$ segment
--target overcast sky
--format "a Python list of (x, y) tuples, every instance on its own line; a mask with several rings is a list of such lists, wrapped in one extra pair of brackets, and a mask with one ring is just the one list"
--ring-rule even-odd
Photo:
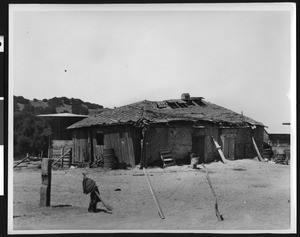
[(263, 123), (268, 127), (267, 131), (273, 133), (289, 133), (289, 126), (283, 126), (282, 122), (290, 122), (290, 101), (288, 97), (291, 75), (291, 20), (290, 11), (264, 9), (222, 10), (209, 9), (192, 6), (185, 10), (177, 8), (173, 9), (151, 8), (144, 7), (144, 11), (126, 6), (125, 10), (118, 6), (113, 6), (106, 10), (98, 6), (91, 11), (87, 8), (76, 9), (60, 6), (55, 10), (48, 11), (45, 6), (38, 10), (27, 8), (11, 11), (10, 31), (10, 43), (13, 50), (10, 55), (13, 65), (10, 76), (14, 95), (40, 99), (65, 96), (75, 98), (109, 107), (120, 106), (142, 100), (160, 100), (180, 98), (181, 94), (187, 92), (192, 96), (202, 96), (206, 100), (245, 115)]

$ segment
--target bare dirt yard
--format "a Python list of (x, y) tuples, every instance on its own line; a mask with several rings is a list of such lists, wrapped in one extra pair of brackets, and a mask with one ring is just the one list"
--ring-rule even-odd
[[(242, 160), (230, 161), (226, 164), (217, 162), (206, 165), (213, 187), (218, 198), (219, 210), (225, 220), (219, 222), (215, 214), (215, 200), (206, 179), (206, 173), (202, 166), (198, 165), (199, 169), (193, 169), (188, 165), (163, 168), (147, 168), (148, 174), (165, 217), (165, 219), (160, 218), (146, 179), (142, 170), (138, 168), (123, 170), (106, 170), (102, 168), (82, 168), (58, 170), (52, 170), (51, 207), (39, 207), (41, 180), (41, 170), (25, 168), (14, 170), (13, 179), (13, 230), (96, 230), (100, 232), (107, 230), (119, 232), (145, 230), (155, 231), (178, 230), (196, 231), (207, 230), (282, 230), (290, 228), (290, 166), (246, 159)], [(82, 186), (83, 172), (97, 183), (102, 197), (113, 207), (113, 213), (108, 213), (102, 203), (98, 203), (98, 213), (88, 213), (89, 195), (83, 194)]]

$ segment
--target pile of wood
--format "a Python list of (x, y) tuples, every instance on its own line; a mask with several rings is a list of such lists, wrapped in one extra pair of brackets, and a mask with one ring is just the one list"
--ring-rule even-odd
[[(26, 161), (25, 161), (21, 163), (18, 166), (17, 165), (15, 169), (29, 168), (30, 169), (40, 169), (41, 167), (41, 160), (28, 160)], [(18, 161), (14, 161), (14, 166), (20, 162)]]

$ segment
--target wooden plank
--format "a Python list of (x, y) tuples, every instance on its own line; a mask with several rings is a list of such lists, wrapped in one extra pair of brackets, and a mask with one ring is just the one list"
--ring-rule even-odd
[[(68, 149), (61, 157), (54, 162), (53, 163), (52, 165), (56, 164), (58, 161), (63, 160), (64, 156), (70, 152), (71, 150), (72, 149)], [(63, 163), (62, 162), (62, 164), (63, 164)]]
[(135, 167), (135, 161), (134, 157), (133, 146), (131, 137), (130, 137), (128, 132), (127, 131), (125, 135), (126, 143), (127, 159), (129, 164), (133, 167)]
[(134, 149), (132, 139), (130, 136), (128, 139), (129, 144), (128, 142), (129, 154), (130, 165), (133, 167), (135, 167), (135, 160)]
[(120, 138), (119, 133), (114, 133), (114, 141), (115, 141), (114, 143), (115, 153), (119, 161), (120, 162), (122, 158), (122, 155), (120, 147)]
[(215, 145), (221, 158), (222, 162), (226, 164), (226, 159), (221, 149), (221, 148), (217, 142), (214, 138), (212, 138)]
[(17, 167), (17, 166), (26, 160), (29, 159), (29, 154), (27, 153), (26, 157), (16, 164), (13, 168)]
[(147, 129), (145, 132), (144, 130), (143, 143), (143, 147), (141, 151), (141, 168), (147, 167), (147, 147), (148, 135), (149, 137), (148, 133), (149, 133)]
[(129, 145), (128, 132), (125, 132), (124, 134), (125, 140), (125, 144), (124, 148), (126, 153), (126, 161), (127, 161), (126, 163), (130, 164), (130, 156)]
[(175, 161), (171, 158), (163, 158), (164, 162)]
[(122, 154), (121, 161), (126, 162), (124, 163), (128, 164), (127, 156), (126, 145), (127, 147), (125, 138), (122, 138), (121, 141), (121, 148)]
[(171, 152), (170, 151), (166, 151), (164, 152), (160, 152), (161, 155), (171, 155)]
[(111, 145), (110, 134), (105, 134), (105, 145), (107, 149), (111, 149)]
[(262, 158), (258, 148), (255, 141), (254, 137), (252, 137), (253, 144), (257, 153), (259, 161), (262, 161)]

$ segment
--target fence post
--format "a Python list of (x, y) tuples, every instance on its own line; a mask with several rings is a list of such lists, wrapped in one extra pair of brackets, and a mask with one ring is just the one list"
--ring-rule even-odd
[(41, 207), (50, 206), (51, 188), (51, 173), (52, 169), (51, 166), (52, 160), (48, 158), (43, 158), (42, 161), (41, 170), (42, 168), (42, 185), (40, 189), (40, 202), (39, 206)]
[(69, 154), (69, 167), (71, 167), (72, 163), (72, 149), (71, 147)]

